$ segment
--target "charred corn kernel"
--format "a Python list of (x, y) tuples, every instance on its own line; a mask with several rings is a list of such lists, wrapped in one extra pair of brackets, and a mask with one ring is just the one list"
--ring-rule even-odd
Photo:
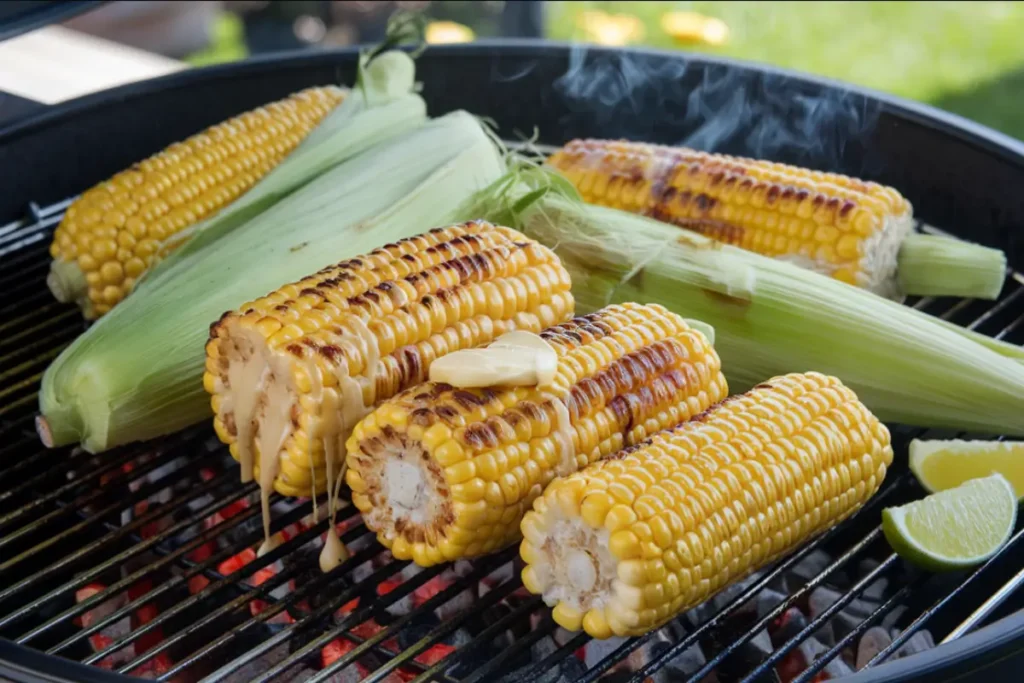
[[(345, 90), (334, 86), (308, 88), (285, 99), (220, 123), (139, 163), (88, 190), (69, 207), (54, 234), (49, 252), (55, 261), (50, 287), (61, 301), (77, 300), (86, 318), (94, 319), (104, 314), (131, 292), (135, 281), (146, 269), (176, 246), (174, 236), (191, 225), (211, 215), (241, 196), (280, 162), (344, 99)], [(102, 290), (74, 291), (75, 272), (90, 283), (95, 272), (106, 285)]]
[[(900, 246), (913, 229), (912, 206), (893, 188), (840, 175), (769, 162), (707, 153), (688, 149), (619, 141), (573, 140), (547, 160), (573, 183), (586, 201), (648, 216), (708, 235), (717, 240), (795, 263), (888, 296), (896, 291), (897, 258)], [(638, 191), (612, 193), (601, 180), (608, 178)]]
[[(568, 276), (553, 252), (513, 231), (480, 221), (438, 229), (386, 246), (367, 255), (332, 266), (224, 315), (210, 330), (204, 384), (212, 395), (216, 431), (242, 466), (243, 479), (257, 477), (284, 495), (302, 496), (323, 492), (344, 463), (344, 440), (374, 404), (424, 380), (439, 347), (445, 352), (486, 343), (514, 327), (511, 319), (497, 317), (498, 312), (529, 313), (534, 332), (572, 317), (573, 302)], [(458, 444), (451, 442), (453, 425), (436, 424), (427, 431), (396, 406), (386, 404), (359, 426), (363, 435), (401, 430), (436, 446), (440, 464), (469, 501), (481, 500), (488, 493)], [(505, 303), (479, 296), (483, 284), (529, 281), (536, 293), (534, 306), (525, 295)], [(372, 495), (373, 480), (353, 476), (357, 491)]]
[[(587, 614), (580, 624), (592, 637), (633, 636), (652, 630), (734, 581), (788, 552), (797, 545), (837, 524), (858, 509), (879, 488), (893, 457), (888, 431), (838, 379), (816, 373), (783, 375), (718, 404), (696, 418), (572, 474), (550, 486), (524, 517), (521, 529), (530, 531), (522, 545), (524, 585), (555, 609), (555, 620), (568, 629), (577, 623), (575, 614)], [(625, 505), (608, 506), (605, 491), (625, 480), (642, 490), (632, 506), (633, 511), (648, 497), (661, 497), (668, 504), (653, 516), (607, 534), (610, 520)], [(582, 491), (581, 513), (568, 515), (554, 500), (566, 487)], [(654, 469), (664, 473), (656, 478), (636, 474)]]
[[(421, 562), (424, 553), (412, 554), (405, 548), (431, 547), (457, 536), (461, 539), (459, 558), (493, 551), (518, 540), (522, 515), (546, 486), (552, 493), (547, 504), (567, 514), (604, 518), (617, 499), (605, 494), (591, 502), (581, 499), (584, 489), (578, 481), (553, 480), (614, 452), (620, 443), (633, 444), (645, 438), (652, 419), (663, 429), (693, 416), (728, 394), (717, 356), (705, 336), (662, 307), (629, 303), (612, 306), (549, 329), (540, 334), (558, 355), (557, 372), (552, 386), (469, 389), (431, 382), (408, 389), (382, 404), (356, 428), (347, 445), (347, 474), (368, 492), (357, 503), (367, 525), (397, 557)], [(383, 429), (381, 416), (397, 409), (408, 415), (408, 429)], [(450, 429), (450, 440), (443, 443), (425, 441), (440, 424)], [(637, 518), (627, 506), (621, 523), (629, 525)], [(424, 437), (414, 437), (413, 426), (419, 426)], [(524, 536), (531, 538), (529, 525), (522, 526)], [(462, 507), (480, 504), (480, 512)], [(472, 465), (473, 479), (464, 480)]]

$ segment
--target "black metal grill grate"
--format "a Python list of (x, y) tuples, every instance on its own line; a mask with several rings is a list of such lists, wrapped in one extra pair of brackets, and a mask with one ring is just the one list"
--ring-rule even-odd
[[(326, 576), (317, 569), (315, 546), (328, 522), (295, 526), (309, 514), (309, 504), (274, 496), (273, 531), (291, 528), (291, 538), (274, 551), (225, 573), (225, 564), (260, 543), (259, 505), (244, 505), (257, 486), (239, 484), (236, 466), (207, 427), (196, 427), (155, 443), (125, 447), (96, 457), (68, 449), (42, 450), (33, 426), (39, 380), (48, 363), (84, 329), (76, 309), (54, 302), (45, 286), (50, 234), (69, 202), (43, 208), (32, 205), (25, 219), (0, 228), (0, 524), (0, 635), (37, 650), (121, 672), (178, 681), (346, 681), (361, 677), (371, 681), (596, 680), (701, 680), (714, 670), (718, 681), (780, 680), (777, 666), (881, 577), (901, 586), (791, 680), (810, 682), (869, 628), (901, 608), (901, 633), (870, 661), (872, 666), (889, 658), (925, 626), (951, 640), (976, 627), (1024, 582), (1024, 546), (1019, 529), (1002, 552), (982, 567), (951, 578), (915, 573), (889, 552), (877, 524), (881, 508), (921, 494), (909, 472), (898, 467), (864, 511), (728, 593), (714, 611), (696, 610), (653, 634), (614, 642), (600, 658), (575, 656), (590, 638), (560, 631), (539, 599), (521, 590), (515, 547), (473, 563), (417, 571), (406, 562), (394, 561), (375, 541), (350, 507), (338, 516), (352, 557)], [(1024, 276), (1011, 271), (1000, 302), (921, 299), (911, 305), (992, 336), (1019, 343), (1024, 337)], [(838, 600), (760, 658), (747, 657), (747, 645), (765, 628), (824, 585), (843, 585)], [(825, 549), (832, 561), (759, 617), (739, 619), (745, 608), (813, 553)], [(695, 644), (701, 646), (707, 660), (683, 674), (672, 674), (674, 662)], [(922, 431), (894, 429), (897, 448)]]

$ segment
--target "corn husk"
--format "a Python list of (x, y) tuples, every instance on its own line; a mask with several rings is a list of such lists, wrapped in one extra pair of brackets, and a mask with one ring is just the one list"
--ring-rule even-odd
[(796, 266), (720, 243), (647, 218), (583, 203), (563, 178), (544, 171), (519, 169), (475, 197), (463, 207), (463, 213), (511, 225), (554, 249), (570, 272), (578, 311), (585, 313), (613, 302), (631, 301), (659, 303), (683, 316), (699, 319), (715, 327), (715, 344), (732, 391), (737, 394), (775, 375), (813, 370), (834, 375), (856, 391), (861, 400), (884, 420), (912, 425), (1015, 435), (1024, 435), (1024, 366), (985, 347), (927, 314)]
[(139, 289), (81, 336), (54, 361), (43, 377), (38, 425), (44, 444), (59, 445), (77, 442), (91, 452), (172, 432), (212, 415), (202, 384), (204, 349), (210, 326), (222, 313), (327, 266), (446, 222), (455, 206), (502, 175), (503, 157), (479, 123), (466, 112), (455, 112), (378, 146), (328, 171), (248, 222), (198, 247), (174, 254)]

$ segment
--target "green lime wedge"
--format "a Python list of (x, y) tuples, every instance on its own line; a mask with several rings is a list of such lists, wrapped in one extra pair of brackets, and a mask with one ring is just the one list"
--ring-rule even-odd
[(965, 440), (915, 440), (911, 442), (909, 450), (909, 467), (928, 492), (935, 492), (954, 488), (967, 481), (997, 473), (1007, 478), (1019, 496), (1024, 496), (1024, 442)]
[(957, 487), (933, 494), (919, 501), (883, 510), (883, 532), (894, 551), (909, 562), (929, 571), (952, 571), (980, 564), (997, 552), (1007, 541), (1014, 528), (1017, 511), (1017, 498), (1012, 486), (1001, 474), (968, 481)]

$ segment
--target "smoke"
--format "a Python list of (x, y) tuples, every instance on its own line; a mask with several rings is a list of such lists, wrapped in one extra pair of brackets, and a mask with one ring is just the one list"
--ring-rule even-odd
[(573, 46), (566, 73), (554, 81), (553, 95), (568, 112), (559, 122), (562, 132), (573, 137), (615, 137), (683, 145), (707, 151), (763, 158), (825, 170), (835, 170), (858, 175), (868, 173), (874, 165), (866, 156), (867, 142), (878, 121), (879, 104), (859, 94), (836, 88), (825, 88), (784, 75), (656, 54), (616, 52)]

